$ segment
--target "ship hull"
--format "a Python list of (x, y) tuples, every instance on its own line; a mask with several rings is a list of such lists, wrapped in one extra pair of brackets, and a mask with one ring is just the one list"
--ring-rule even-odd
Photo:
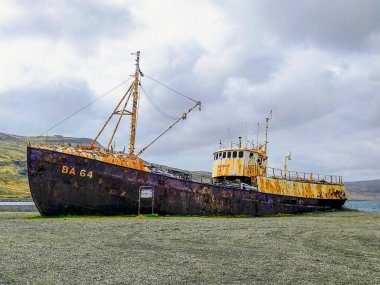
[[(322, 199), (298, 197), (265, 193), (261, 193), (256, 189), (238, 189), (230, 187), (194, 182), (164, 175), (133, 169), (79, 156), (61, 153), (54, 151), (28, 147), (27, 151), (29, 183), (32, 196), (37, 208), (42, 215), (50, 216), (55, 215), (134, 215), (138, 213), (139, 203), (139, 191), (140, 187), (148, 186), (154, 188), (154, 213), (165, 215), (250, 215), (254, 216), (278, 214), (291, 214), (323, 210), (342, 207), (347, 199)], [(140, 213), (150, 213), (152, 209), (152, 199), (140, 199)]]

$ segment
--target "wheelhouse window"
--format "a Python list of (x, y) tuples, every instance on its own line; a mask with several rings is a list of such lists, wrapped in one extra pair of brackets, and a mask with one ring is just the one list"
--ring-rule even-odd
[(219, 159), (221, 159), (222, 153), (217, 154), (219, 155)]
[(236, 158), (237, 156), (237, 151), (233, 151), (233, 158)]
[(250, 154), (250, 158), (253, 158), (253, 155), (255, 154), (251, 153)]
[(223, 152), (223, 158), (226, 158), (226, 152)]
[(227, 157), (230, 158), (231, 158), (231, 152), (227, 152)]
[(239, 151), (239, 158), (243, 158), (243, 151)]

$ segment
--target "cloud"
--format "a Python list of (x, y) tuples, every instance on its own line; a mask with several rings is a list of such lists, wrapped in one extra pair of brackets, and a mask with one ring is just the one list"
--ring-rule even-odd
[[(141, 49), (141, 68), (144, 73), (193, 98), (202, 101), (202, 113), (194, 110), (187, 119), (171, 130), (143, 154), (143, 159), (186, 169), (211, 170), (212, 152), (218, 148), (220, 139), (225, 145), (246, 133), (256, 142), (256, 125), (261, 122), (260, 140), (263, 141), (264, 120), (273, 109), (273, 118), (270, 123), (269, 136), (270, 165), (281, 169), (284, 155), (291, 149), (294, 158), (289, 164), (290, 169), (346, 175), (348, 180), (379, 178), (380, 169), (376, 162), (380, 155), (378, 147), (380, 122), (379, 69), (380, 25), (376, 12), (380, 5), (375, 1), (280, 1), (147, 1), (5, 1), (0, 12), (0, 72), (1, 76), (0, 87), (0, 131), (21, 134), (39, 134), (129, 77), (134, 71), (134, 57), (130, 53)], [(51, 134), (94, 137), (129, 85), (125, 85), (53, 130)], [(152, 105), (143, 93), (140, 100), (137, 133), (137, 149), (142, 148), (173, 121), (166, 118)], [(145, 91), (159, 107), (172, 116), (179, 116), (194, 103), (144, 77), (141, 80)], [(121, 149), (129, 143), (130, 121), (125, 117), (115, 138), (117, 147)], [(107, 143), (112, 130), (111, 124), (100, 139), (103, 144)], [(14, 110), (23, 110), (22, 117)]]
[(105, 1), (75, 1), (71, 0), (59, 1), (52, 1), (44, 0), (42, 1), (15, 1), (17, 13), (13, 13), (0, 27), (0, 36), (8, 38), (19, 37), (21, 36), (31, 38), (46, 37), (55, 42), (64, 41), (69, 41), (81, 54), (81, 56), (86, 56), (99, 46), (99, 42), (121, 36), (125, 37), (133, 27), (133, 23), (129, 12), (124, 5), (112, 5)]
[(257, 9), (256, 15), (267, 24), (267, 28), (276, 34), (279, 38), (283, 40), (299, 46), (306, 45), (317, 45), (323, 48), (330, 48), (342, 51), (359, 51), (368, 50), (371, 46), (370, 40), (372, 36), (380, 34), (380, 20), (378, 16), (380, 5), (378, 1), (367, 0), (363, 1), (336, 1), (320, 0), (318, 1), (302, 1), (298, 2), (290, 1), (275, 1), (255, 2), (252, 7)]
[[(0, 113), (0, 118), (7, 118), (7, 120), (1, 120), (0, 128), (3, 132), (14, 133), (15, 129), (19, 133), (25, 135), (37, 135), (42, 133), (56, 123), (65, 118), (68, 114), (68, 110), (74, 110), (81, 106), (86, 105), (92, 98), (92, 93), (89, 89), (86, 82), (82, 81), (65, 81), (49, 85), (33, 86), (29, 88), (13, 88), (10, 90), (1, 92), (0, 95), (2, 107)], [(83, 121), (86, 115), (81, 113), (71, 124), (73, 134), (78, 135), (84, 131), (83, 125)]]

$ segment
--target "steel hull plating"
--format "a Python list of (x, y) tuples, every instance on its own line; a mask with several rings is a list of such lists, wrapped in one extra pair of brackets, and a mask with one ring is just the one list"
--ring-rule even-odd
[[(319, 199), (296, 197), (258, 192), (254, 190), (243, 190), (194, 182), (143, 171), (136, 170), (96, 160), (68, 154), (28, 147), (27, 153), (28, 161), (28, 171), (30, 188), (33, 199), (38, 209), (42, 215), (63, 215), (67, 214), (78, 215), (124, 215), (137, 214), (139, 189), (142, 186), (152, 186), (155, 192), (154, 201), (154, 212), (163, 215), (264, 215), (283, 213), (298, 213), (342, 207), (346, 199)], [(151, 209), (151, 199), (143, 199), (141, 206), (141, 213), (149, 213)]]

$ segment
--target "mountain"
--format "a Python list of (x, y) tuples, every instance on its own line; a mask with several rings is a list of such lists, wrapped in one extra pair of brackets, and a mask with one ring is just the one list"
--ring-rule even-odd
[[(46, 144), (58, 144), (87, 145), (91, 143), (93, 139), (85, 138), (64, 137), (59, 135), (44, 137), (29, 137), (0, 133), (0, 199), (29, 199), (31, 198), (28, 186), (26, 160), (26, 146), (27, 142)], [(380, 200), (380, 179), (374, 180), (350, 182), (345, 183), (348, 198), (352, 200)], [(211, 173), (202, 171), (187, 171), (147, 162), (145, 162), (149, 165), (156, 167), (164, 173), (168, 175), (174, 174), (178, 172), (184, 173), (191, 176), (193, 180), (200, 182), (210, 182)]]
[(360, 181), (350, 182), (345, 182), (346, 190), (348, 198), (352, 200), (380, 200), (380, 179), (375, 179), (377, 180)]

